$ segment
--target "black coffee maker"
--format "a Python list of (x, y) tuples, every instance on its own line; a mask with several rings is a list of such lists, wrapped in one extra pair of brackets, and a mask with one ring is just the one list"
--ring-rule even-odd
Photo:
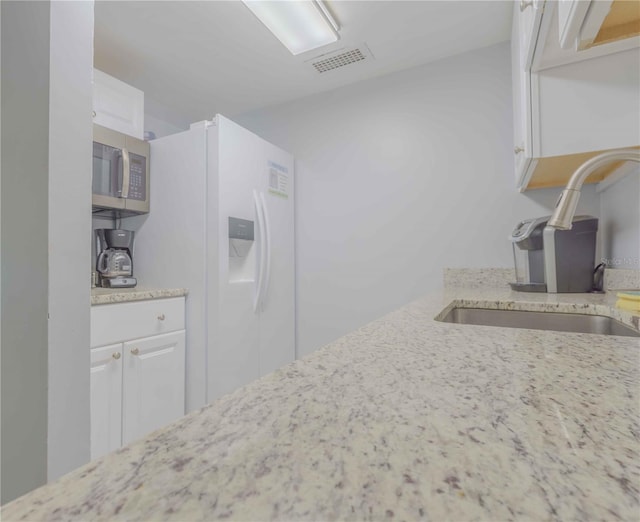
[(133, 253), (134, 231), (119, 229), (96, 229), (96, 269), (99, 278), (98, 285), (107, 288), (130, 288), (136, 286), (137, 280), (133, 275)]
[(575, 293), (590, 292), (594, 285), (594, 272), (598, 219), (591, 216), (574, 216), (571, 230), (561, 230), (546, 226), (551, 216), (522, 221), (516, 226), (509, 238), (513, 245), (516, 278), (516, 282), (510, 284), (513, 290), (528, 292), (567, 293)]

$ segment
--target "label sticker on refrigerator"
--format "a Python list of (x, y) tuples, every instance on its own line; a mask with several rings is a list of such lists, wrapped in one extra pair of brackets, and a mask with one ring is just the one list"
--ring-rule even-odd
[(268, 179), (269, 193), (278, 196), (285, 198), (288, 198), (288, 170), (289, 169), (269, 160), (267, 169)]

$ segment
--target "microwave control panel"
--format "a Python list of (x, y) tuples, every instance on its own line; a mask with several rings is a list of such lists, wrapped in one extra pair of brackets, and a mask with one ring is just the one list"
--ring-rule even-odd
[(130, 152), (130, 178), (128, 199), (132, 199), (142, 201), (146, 201), (146, 158)]

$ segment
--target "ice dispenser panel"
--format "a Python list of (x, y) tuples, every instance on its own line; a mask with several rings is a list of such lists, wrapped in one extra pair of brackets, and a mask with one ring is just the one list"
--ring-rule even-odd
[(254, 223), (253, 221), (241, 219), (233, 217), (229, 217), (229, 252), (230, 257), (245, 257), (248, 255), (254, 240)]
[(254, 221), (233, 217), (228, 217), (229, 243), (229, 280), (232, 282), (249, 282), (255, 279), (254, 229)]

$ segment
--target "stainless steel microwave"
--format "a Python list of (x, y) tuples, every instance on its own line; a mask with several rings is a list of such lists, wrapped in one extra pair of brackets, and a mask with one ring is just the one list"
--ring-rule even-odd
[(94, 124), (93, 131), (92, 208), (94, 214), (109, 212), (114, 213), (122, 217), (131, 215), (148, 213), (150, 209), (149, 197), (150, 193), (150, 147), (148, 143), (133, 137)]

